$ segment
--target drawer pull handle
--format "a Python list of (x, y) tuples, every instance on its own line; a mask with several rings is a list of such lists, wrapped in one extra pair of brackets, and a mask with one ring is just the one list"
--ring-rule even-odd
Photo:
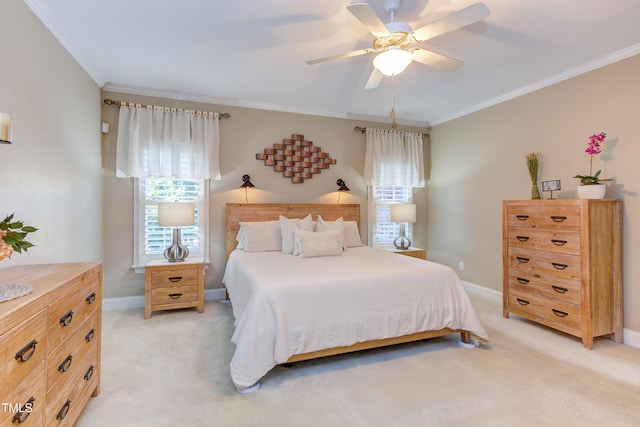
[(33, 403), (36, 399), (32, 396), (31, 396), (12, 418), (12, 423), (17, 424), (21, 424), (25, 422), (33, 411)]
[(517, 260), (521, 263), (525, 263), (529, 262), (530, 259), (529, 258), (521, 257), (516, 257)]
[(93, 292), (87, 296), (85, 300), (88, 305), (90, 305), (94, 303), (96, 298), (96, 294), (97, 293)]
[(85, 381), (89, 381), (92, 377), (94, 373), (94, 365), (91, 365), (83, 377)]
[(182, 276), (177, 276), (173, 277), (169, 277), (168, 280), (174, 283), (177, 282), (179, 282), (182, 278)]
[(553, 290), (559, 293), (563, 294), (569, 291), (567, 290), (569, 289), (561, 287), (553, 285), (552, 286)]
[(64, 360), (58, 367), (58, 371), (63, 372), (67, 372), (71, 365), (73, 357), (72, 355), (68, 355)]
[(517, 297), (517, 302), (522, 305), (525, 306), (529, 305), (530, 303), (531, 302), (518, 298)]
[(516, 215), (516, 218), (521, 221), (524, 221), (528, 219), (529, 217), (529, 215)]
[(516, 236), (516, 238), (518, 241), (525, 242), (529, 240), (529, 237), (525, 236)]
[(523, 278), (517, 277), (516, 279), (519, 283), (523, 284), (527, 284), (531, 281), (530, 280)]
[(553, 262), (551, 263), (554, 268), (558, 270), (563, 270), (567, 268), (568, 266), (569, 265), (565, 264), (556, 263)]
[(553, 313), (557, 316), (563, 318), (568, 316), (568, 313), (555, 309), (552, 309)]
[(71, 401), (72, 400), (68, 399), (67, 400), (60, 410), (56, 416), (57, 421), (58, 420), (63, 420), (67, 415), (70, 409)]
[(566, 240), (552, 239), (551, 242), (556, 246), (562, 246), (566, 244), (567, 242)]
[(70, 311), (60, 318), (60, 324), (64, 327), (69, 326), (70, 322), (71, 323), (73, 316), (73, 312), (71, 309)]
[(32, 357), (35, 352), (37, 341), (34, 339), (28, 344), (15, 354), (15, 359), (20, 361), (21, 362), (26, 362)]
[(565, 216), (551, 216), (550, 218), (555, 222), (562, 222), (568, 218)]
[(86, 342), (91, 342), (93, 339), (95, 335), (95, 329), (93, 328), (86, 334), (85, 339)]
[(182, 293), (172, 293), (174, 294), (169, 294), (168, 296), (173, 299), (177, 299), (181, 297), (182, 295)]

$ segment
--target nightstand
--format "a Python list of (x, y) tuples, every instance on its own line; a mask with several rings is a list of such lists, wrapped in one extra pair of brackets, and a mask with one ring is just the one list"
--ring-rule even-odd
[(409, 249), (397, 249), (394, 247), (390, 248), (383, 248), (386, 250), (394, 253), (412, 257), (421, 259), (426, 260), (426, 250), (418, 248), (412, 247), (407, 248)]
[(165, 260), (152, 262), (145, 267), (145, 319), (148, 319), (153, 311), (187, 308), (196, 308), (201, 314), (204, 310), (204, 260), (200, 258), (188, 258), (184, 261), (171, 263)]

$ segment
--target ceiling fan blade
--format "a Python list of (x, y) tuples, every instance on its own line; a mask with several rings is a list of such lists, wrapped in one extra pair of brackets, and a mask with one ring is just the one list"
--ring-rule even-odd
[(463, 27), (487, 18), (490, 14), (488, 7), (483, 3), (476, 3), (458, 11), (454, 12), (447, 16), (414, 31), (412, 36), (419, 42), (427, 40), (443, 34)]
[(365, 90), (377, 88), (380, 84), (383, 78), (383, 74), (376, 68), (374, 67), (372, 72), (365, 86)]
[(306, 61), (307, 65), (312, 65), (324, 62), (340, 59), (363, 55), (374, 52), (376, 50), (369, 48), (363, 49), (341, 54), (320, 58)]
[(346, 6), (347, 8), (374, 36), (379, 37), (384, 36), (389, 34), (389, 31), (385, 25), (380, 19), (370, 5), (365, 3), (359, 3)]
[(423, 49), (416, 48), (412, 50), (412, 59), (415, 61), (431, 67), (446, 71), (453, 71), (460, 67), (464, 62), (447, 56)]

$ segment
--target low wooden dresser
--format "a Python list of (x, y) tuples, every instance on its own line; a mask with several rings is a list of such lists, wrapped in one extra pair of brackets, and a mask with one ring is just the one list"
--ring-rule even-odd
[(188, 258), (184, 261), (178, 262), (159, 261), (147, 265), (145, 269), (145, 318), (148, 319), (154, 311), (196, 307), (201, 314), (204, 310), (204, 258)]
[(608, 336), (620, 344), (623, 340), (622, 315), (622, 217), (620, 200), (587, 200), (562, 199), (556, 200), (503, 201), (503, 317), (513, 313), (580, 338), (585, 348), (592, 349), (594, 337)]
[(0, 284), (29, 284), (35, 289), (30, 294), (0, 303), (0, 403), (0, 426), (22, 425), (29, 426), (73, 426), (91, 396), (98, 396), (100, 383), (102, 286), (102, 263), (90, 263), (49, 264), (14, 266), (0, 271)]

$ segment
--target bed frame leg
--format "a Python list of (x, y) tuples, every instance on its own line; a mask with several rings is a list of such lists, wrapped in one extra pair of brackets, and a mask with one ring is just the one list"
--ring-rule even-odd
[(472, 343), (471, 342), (471, 335), (469, 331), (461, 331), (460, 333), (461, 337), (461, 341), (466, 344)]

